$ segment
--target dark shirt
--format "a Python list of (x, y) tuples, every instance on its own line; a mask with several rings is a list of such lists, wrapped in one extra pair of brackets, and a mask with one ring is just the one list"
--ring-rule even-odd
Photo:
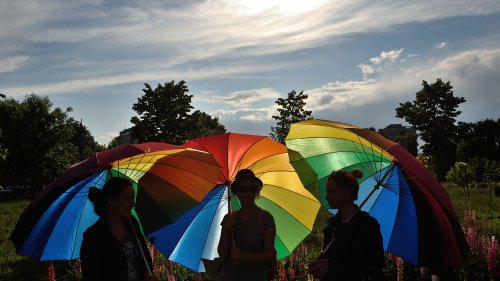
[[(271, 227), (275, 227), (274, 219), (270, 213), (261, 209), (247, 220), (242, 222), (237, 210), (235, 213), (236, 215), (236, 221), (234, 227), (234, 241), (238, 249), (245, 253), (261, 253), (265, 251), (264, 242), (264, 232)], [(220, 280), (227, 281), (268, 281), (266, 269), (268, 265), (264, 264), (244, 262), (240, 261), (237, 265), (233, 265), (230, 259), (222, 266)], [(263, 212), (262, 217), (263, 222), (259, 222), (260, 216), (259, 212)], [(262, 230), (258, 228), (260, 227), (258, 223), (262, 223)]]
[(375, 280), (377, 281), (385, 279), (383, 272), (384, 264), (384, 255), (382, 238), (378, 222), (366, 212), (358, 211), (348, 223), (342, 223), (341, 219), (338, 215), (333, 217), (323, 231), (325, 238), (325, 246), (335, 235), (335, 240), (325, 254), (329, 259), (329, 269), (323, 280), (347, 281), (370, 280)]
[[(128, 251), (126, 256), (123, 246), (125, 246), (117, 240), (112, 233), (106, 221), (101, 218), (84, 232), (80, 255), (82, 266), (82, 276), (84, 281), (106, 280), (129, 281), (129, 274), (134, 275), (132, 265), (128, 267), (127, 262), (131, 262), (135, 259), (137, 280), (144, 280), (144, 275), (147, 271), (145, 262), (140, 254), (136, 239), (134, 238), (132, 230), (128, 221), (124, 221), (124, 225), (126, 230), (128, 239), (124, 239), (123, 243), (132, 242), (126, 246)], [(141, 245), (149, 264), (151, 265), (151, 259), (143, 237), (139, 236)], [(131, 220), (136, 230), (140, 229), (135, 218), (132, 217)], [(140, 236), (140, 230), (136, 233)]]

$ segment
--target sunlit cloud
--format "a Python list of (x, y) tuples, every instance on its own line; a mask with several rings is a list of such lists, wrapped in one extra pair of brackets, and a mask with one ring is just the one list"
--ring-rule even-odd
[[(430, 21), (441, 18), (462, 15), (478, 15), (499, 12), (500, 4), (494, 1), (475, 1), (471, 3), (456, 3), (450, 6), (447, 2), (416, 2), (411, 5), (394, 1), (383, 1), (374, 5), (369, 1), (285, 1), (238, 1), (220, 0), (204, 1), (173, 5), (169, 2), (156, 1), (148, 5), (132, 2), (113, 8), (105, 7), (106, 1), (89, 0), (76, 3), (52, 0), (43, 2), (31, 1), (9, 1), (0, 3), (0, 26), (10, 26), (0, 30), (0, 38), (4, 43), (1, 48), (6, 52), (12, 52), (22, 47), (39, 43), (70, 44), (64, 55), (72, 60), (52, 56), (62, 68), (75, 66), (74, 60), (82, 60), (95, 67), (90, 71), (75, 67), (74, 72), (93, 73), (93, 77), (85, 77), (91, 82), (105, 76), (119, 75), (118, 71), (125, 71), (134, 77), (137, 67), (141, 73), (153, 72), (139, 68), (161, 67), (156, 71), (163, 73), (172, 67), (188, 64), (200, 64), (223, 58), (227, 60), (240, 60), (246, 58), (246, 62), (253, 64), (253, 58), (293, 52), (327, 45), (344, 40), (351, 33), (385, 31), (405, 23)], [(373, 63), (378, 64), (384, 60), (393, 60), (402, 50), (392, 50), (373, 58)], [(54, 81), (75, 80), (67, 77), (69, 71), (62, 71), (47, 82), (52, 85)], [(124, 61), (130, 61), (134, 65), (123, 68)], [(106, 85), (112, 85), (112, 79), (107, 79)], [(80, 83), (83, 90), (88, 83)], [(253, 12), (240, 13), (241, 9)], [(117, 84), (123, 83), (117, 78)]]
[(228, 109), (223, 109), (214, 111), (210, 113), (213, 116), (219, 117), (221, 121), (231, 121), (238, 120), (255, 121), (259, 122), (271, 120), (273, 115), (277, 113), (276, 112), (277, 106), (273, 105), (273, 106), (261, 108), (250, 108)]
[(397, 60), (401, 54), (403, 52), (404, 48), (402, 48), (398, 50), (393, 50), (386, 52), (385, 51), (380, 54), (379, 56), (373, 57), (369, 59), (373, 64), (377, 65), (387, 60), (393, 62)]
[[(290, 73), (311, 83), (304, 92), (309, 94), (308, 104), (313, 113), (324, 114), (341, 111), (345, 116), (355, 117), (353, 108), (376, 114), (387, 113), (394, 103), (412, 98), (424, 79), (433, 82), (439, 77), (451, 81), (457, 94), (467, 95), (468, 100), (483, 99), (486, 106), (496, 105), (485, 94), (498, 95), (498, 57), (496, 49), (473, 48), (480, 46), (498, 46), (498, 40), (491, 44), (466, 42), (470, 45), (448, 38), (423, 40), (425, 47), (406, 45), (389, 41), (382, 47), (348, 65), (344, 73), (311, 78), (316, 73), (298, 73), (328, 61), (326, 52), (368, 34), (378, 40), (378, 35), (396, 33), (407, 27), (417, 28), (452, 18), (455, 22), (464, 19), (475, 21), (483, 15), (491, 15), (500, 12), (500, 2), (487, 0), (459, 1), (450, 5), (448, 1), (376, 1), (361, 0), (345, 1), (212, 0), (204, 1), (127, 1), (117, 4), (99, 0), (68, 1), (60, 0), (0, 1), (0, 26), (9, 28), (0, 28), (0, 73), (1, 92), (15, 97), (31, 93), (54, 96), (61, 94), (82, 95), (101, 93), (108, 96), (118, 86), (135, 83), (177, 80), (184, 80), (201, 88), (214, 89), (194, 98), (195, 102), (205, 103), (214, 114), (220, 114), (221, 120), (262, 124), (270, 121), (277, 110), (272, 100), (286, 95), (276, 91), (299, 83), (282, 76)], [(309, 56), (300, 54), (316, 51), (325, 52), (325, 61), (311, 61)], [(273, 83), (260, 83), (259, 79), (273, 79)], [(366, 46), (351, 46), (363, 51), (367, 50)], [(213, 111), (219, 103), (224, 109)], [(427, 52), (444, 53), (436, 56)], [(229, 83), (222, 87), (216, 83)], [(265, 103), (273, 105), (266, 109)]]

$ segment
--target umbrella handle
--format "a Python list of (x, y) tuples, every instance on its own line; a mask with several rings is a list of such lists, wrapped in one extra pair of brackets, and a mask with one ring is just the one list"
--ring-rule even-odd
[(129, 221), (132, 231), (137, 243), (139, 249), (141, 253), (141, 256), (144, 261), (146, 265), (147, 270), (150, 276), (153, 276), (153, 273), (150, 266), (148, 261), (145, 255), (145, 252), (135, 230), (131, 220), (129, 216)]

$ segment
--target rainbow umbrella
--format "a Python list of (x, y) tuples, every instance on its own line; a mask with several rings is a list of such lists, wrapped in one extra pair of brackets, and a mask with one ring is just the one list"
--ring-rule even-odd
[[(292, 124), (286, 140), (287, 147), (296, 153), (290, 155), (292, 164), (298, 173), (307, 178), (316, 177), (316, 182), (308, 187), (318, 195), (324, 207), (329, 208), (325, 198), (326, 179), (332, 171), (359, 169), (363, 171), (364, 176), (360, 181), (359, 197), (357, 202), (361, 209), (370, 213), (380, 224), (385, 250), (418, 266), (427, 266), (433, 268), (455, 268), (463, 265), (468, 252), (468, 248), (466, 240), (452, 205), (444, 189), (419, 161), (410, 154), (400, 145), (384, 138), (376, 132), (340, 122), (321, 120), (308, 120)], [(307, 170), (303, 168), (312, 167), (313, 171)]]
[(125, 177), (131, 180), (136, 191), (136, 205), (132, 213), (138, 220), (144, 233), (148, 234), (174, 221), (184, 213), (197, 205), (216, 183), (220, 167), (211, 154), (178, 146), (160, 143), (144, 143), (135, 145), (125, 145), (99, 153), (93, 157), (72, 166), (60, 177), (47, 186), (30, 204), (23, 212), (10, 238), (13, 242), (19, 254), (38, 260), (67, 260), (78, 258), (84, 231), (98, 219), (88, 198), (89, 187), (101, 188), (110, 177)]
[[(298, 176), (289, 162), (287, 147), (267, 137), (233, 133), (227, 133), (218, 135), (190, 140), (184, 146), (212, 153), (222, 168), (218, 181), (218, 186), (211, 191), (198, 206), (188, 212), (174, 223), (151, 234), (156, 247), (169, 259), (185, 266), (195, 271), (204, 272), (205, 268), (202, 259), (212, 260), (218, 256), (217, 250), (221, 229), (220, 224), (223, 218), (228, 212), (228, 192), (227, 183), (232, 181), (239, 170), (245, 168), (251, 169), (264, 185), (256, 204), (271, 213), (275, 220), (277, 231), (275, 245), (278, 259), (290, 254), (299, 243), (311, 232), (320, 204), (318, 200), (304, 188)], [(234, 210), (240, 209), (240, 205), (236, 197), (232, 197), (231, 202)]]

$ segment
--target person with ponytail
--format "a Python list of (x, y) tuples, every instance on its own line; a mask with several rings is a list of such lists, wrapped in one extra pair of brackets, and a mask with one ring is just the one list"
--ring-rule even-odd
[(135, 204), (135, 192), (130, 181), (124, 178), (115, 177), (107, 181), (101, 190), (91, 186), (88, 197), (93, 204), (95, 213), (99, 216), (98, 221), (88, 228), (84, 233), (80, 253), (83, 280), (88, 281), (104, 280), (131, 281), (151, 280), (147, 267), (151, 268), (151, 259), (137, 221), (130, 213)]
[(383, 243), (379, 223), (366, 212), (360, 210), (354, 202), (358, 197), (359, 184), (358, 179), (363, 177), (362, 170), (356, 169), (349, 172), (341, 170), (333, 172), (328, 178), (326, 185), (326, 194), (325, 198), (332, 209), (338, 209), (337, 214), (330, 219), (328, 224), (323, 230), (324, 238), (323, 249), (319, 257), (309, 264), (309, 273), (322, 280), (347, 281), (362, 281), (369, 280), (373, 281), (386, 280), (383, 273), (384, 263), (384, 256)]

